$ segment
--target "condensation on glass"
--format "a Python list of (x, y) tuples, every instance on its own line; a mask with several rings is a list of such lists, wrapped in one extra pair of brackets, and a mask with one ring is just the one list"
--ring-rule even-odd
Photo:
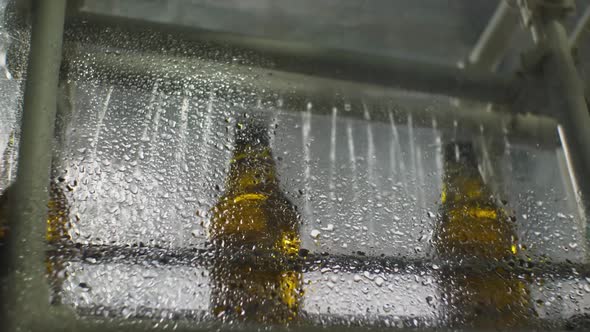
[[(77, 80), (69, 89), (75, 99), (54, 173), (53, 183), (63, 194), (68, 206), (66, 240), (90, 248), (94, 254), (54, 257), (61, 269), (56, 296), (84, 314), (216, 321), (212, 306), (212, 266), (215, 256), (208, 253), (209, 225), (213, 208), (223, 194), (234, 147), (234, 131), (245, 113), (266, 120), (281, 189), (300, 212), (299, 235), (303, 252), (301, 272), (302, 291), (297, 322), (321, 324), (351, 324), (406, 327), (471, 324), (452, 315), (454, 308), (443, 300), (450, 287), (445, 281), (451, 268), (437, 256), (433, 231), (440, 220), (444, 173), (444, 147), (467, 138), (475, 146), (483, 146), (476, 169), (513, 222), (519, 253), (505, 262), (482, 262), (478, 268), (490, 273), (487, 263), (514, 269), (511, 282), (476, 277), (475, 284), (457, 284), (458, 289), (479, 294), (484, 300), (491, 289), (476, 282), (488, 282), (500, 292), (522, 292), (522, 297), (504, 299), (519, 304), (526, 302), (527, 322), (538, 324), (583, 316), (590, 300), (590, 284), (584, 272), (586, 262), (585, 221), (576, 206), (562, 147), (537, 147), (512, 141), (509, 130), (500, 140), (501, 150), (485, 150), (485, 125), (479, 134), (460, 135), (461, 124), (446, 129), (437, 126), (436, 106), (426, 120), (413, 120), (413, 112), (403, 110), (403, 104), (442, 103), (441, 99), (399, 92), (394, 104), (373, 102), (369, 95), (361, 105), (342, 103), (318, 111), (311, 100), (300, 109), (289, 109), (288, 100), (261, 101), (257, 96), (234, 99), (224, 97), (223, 88), (198, 80), (190, 83), (207, 89), (187, 88), (178, 92), (164, 92), (158, 81), (146, 81), (140, 89), (90, 80)], [(377, 113), (382, 120), (370, 120)]]
[[(298, 211), (298, 251), (279, 265), (285, 272), (266, 284), (248, 283), (250, 295), (274, 282), (287, 288), (293, 270), (296, 275), (297, 295), (297, 313), (289, 317), (287, 324), (348, 325), (395, 327), (471, 327), (558, 326), (562, 321), (584, 323), (590, 313), (590, 280), (585, 216), (577, 204), (562, 145), (522, 141), (507, 123), (463, 122), (452, 113), (463, 108), (484, 109), (488, 106), (444, 97), (324, 80), (256, 69), (264, 59), (224, 51), (217, 54), (218, 62), (198, 58), (210, 49), (192, 50), (174, 43), (175, 54), (168, 59), (148, 51), (88, 45), (71, 30), (68, 37), (74, 50), (62, 85), (48, 217), (48, 280), (52, 285), (52, 305), (67, 305), (83, 318), (151, 318), (154, 322), (184, 320), (194, 323), (224, 321), (219, 295), (237, 292), (230, 283), (216, 282), (215, 270), (221, 264), (210, 243), (213, 211), (226, 192), (235, 148), (235, 130), (245, 123), (245, 113), (266, 125), (280, 190)], [(437, 230), (445, 214), (458, 213), (471, 218), (506, 218), (511, 231), (497, 232), (506, 245), (507, 255), (466, 255), (465, 263), (443, 254)], [(0, 191), (14, 182), (17, 147), (19, 82), (0, 66), (0, 90), (9, 97), (0, 102)], [(472, 145), (476, 162), (470, 170), (473, 178), (482, 178), (474, 190), (497, 205), (486, 209), (474, 203), (445, 208), (449, 149), (466, 144)], [(127, 66), (138, 60), (155, 65), (155, 75), (124, 74), (104, 67), (105, 52)], [(340, 95), (327, 101), (308, 91), (332, 85), (355, 96)], [(507, 318), (493, 309), (500, 304), (504, 307), (519, 306), (518, 314)], [(197, 73), (180, 79), (157, 75), (166, 71), (181, 76), (188, 67)], [(497, 325), (473, 317), (487, 314), (498, 318)], [(461, 315), (472, 301), (475, 315)], [(263, 295), (248, 303), (264, 307)], [(472, 241), (475, 248), (486, 241)], [(249, 260), (236, 254), (235, 260)], [(6, 43), (16, 42), (6, 35)]]

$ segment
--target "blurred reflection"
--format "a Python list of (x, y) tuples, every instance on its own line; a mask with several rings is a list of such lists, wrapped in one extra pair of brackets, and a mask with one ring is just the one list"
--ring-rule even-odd
[(9, 194), (9, 186), (4, 192), (0, 193), (0, 246), (3, 245), (4, 240), (6, 236), (8, 229), (7, 227), (8, 223), (8, 204), (9, 204), (8, 200)]
[[(439, 284), (442, 301), (444, 305), (443, 319), (451, 326), (470, 326), (486, 328), (502, 328), (526, 325), (532, 313), (530, 299), (527, 284), (509, 269), (510, 262), (503, 269), (500, 263), (514, 260), (517, 256), (518, 245), (513, 222), (505, 210), (501, 208), (480, 174), (473, 145), (469, 143), (447, 143), (443, 149), (444, 168), (440, 215), (441, 219), (435, 230), (434, 240), (436, 250), (440, 258), (449, 262), (449, 268), (442, 271), (439, 275)], [(486, 268), (487, 263), (495, 268)]]
[(235, 319), (269, 323), (285, 323), (298, 317), (301, 292), (301, 272), (299, 268), (289, 267), (287, 259), (298, 254), (300, 245), (299, 232), (299, 219), (294, 205), (285, 197), (280, 188), (276, 174), (276, 167), (269, 144), (267, 126), (257, 120), (248, 119), (243, 123), (239, 123), (233, 155), (224, 194), (212, 211), (213, 216), (210, 227), (211, 238), (216, 252), (212, 274), (212, 308), (214, 316), (227, 320)]
[[(48, 212), (46, 220), (46, 239), (51, 244), (57, 244), (62, 240), (69, 238), (69, 230), (70, 226), (68, 220), (70, 212), (67, 200), (60, 186), (57, 182), (52, 180), (49, 185), (49, 189)], [(7, 234), (9, 229), (8, 226), (8, 219), (10, 211), (9, 198), (13, 189), (9, 187), (0, 193), (0, 245)]]
[[(56, 244), (63, 240), (71, 239), (69, 232), (71, 227), (68, 220), (70, 216), (70, 208), (62, 188), (59, 183), (63, 182), (64, 178), (59, 178), (56, 180), (51, 181), (49, 188), (49, 195), (46, 234), (46, 238), (49, 243)], [(69, 190), (73, 190), (73, 186), (67, 184), (66, 188)]]

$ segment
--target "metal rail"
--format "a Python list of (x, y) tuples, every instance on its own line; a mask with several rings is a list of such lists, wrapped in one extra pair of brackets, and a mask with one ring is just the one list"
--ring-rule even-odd
[(519, 25), (519, 15), (518, 11), (511, 7), (506, 0), (501, 1), (485, 29), (468, 57), (468, 66), (471, 66), (487, 70), (494, 71), (497, 67), (508, 49), (511, 42), (511, 38), (516, 29)]
[[(186, 50), (203, 50), (212, 45), (222, 46), (231, 50), (236, 54), (244, 54), (257, 59), (258, 66), (291, 73), (304, 74), (317, 77), (372, 84), (387, 87), (496, 103), (505, 104), (513, 102), (521, 88), (520, 83), (515, 77), (495, 74), (480, 69), (465, 70), (455, 67), (410, 59), (371, 55), (342, 50), (327, 49), (302, 43), (294, 43), (243, 36), (234, 34), (208, 31), (148, 22), (140, 20), (116, 18), (93, 14), (80, 13), (68, 19), (68, 30), (73, 31), (72, 35), (66, 38), (73, 41), (83, 36), (85, 42), (103, 47), (131, 47), (144, 51), (151, 56), (165, 44), (174, 36), (183, 40), (187, 46)], [(139, 62), (129, 69), (141, 68), (145, 72), (149, 72), (155, 68), (148, 63)], [(111, 35), (116, 35), (126, 42), (116, 45), (112, 43)], [(203, 57), (214, 61), (213, 54), (204, 52)], [(102, 33), (106, 29), (110, 30), (109, 34)], [(115, 60), (112, 65), (117, 65)]]
[(552, 110), (552, 114), (560, 124), (559, 131), (563, 142), (570, 171), (574, 178), (573, 183), (577, 186), (576, 191), (578, 202), (587, 212), (590, 207), (590, 182), (586, 174), (590, 168), (590, 115), (584, 95), (584, 86), (574, 62), (569, 41), (560, 15), (553, 14), (548, 11), (540, 18), (535, 27), (541, 36), (540, 45), (547, 54), (541, 65), (546, 90)]
[(21, 331), (38, 330), (47, 324), (49, 305), (49, 291), (45, 275), (45, 223), (47, 200), (47, 188), (52, 156), (53, 131), (55, 120), (58, 79), (62, 52), (62, 40), (66, 6), (66, 0), (37, 0), (32, 3), (32, 22), (31, 45), (24, 95), (22, 126), (17, 177), (9, 198), (9, 210), (10, 232), (8, 239), (9, 264), (10, 269), (6, 290), (7, 296), (3, 296), (4, 313), (6, 317), (7, 331)]
[(268, 264), (278, 264), (306, 272), (315, 271), (325, 267), (339, 271), (352, 271), (359, 273), (378, 269), (385, 272), (401, 271), (400, 273), (409, 271), (462, 270), (487, 271), (497, 268), (508, 269), (516, 274), (533, 274), (538, 277), (553, 278), (590, 277), (590, 264), (566, 261), (556, 262), (539, 257), (523, 260), (486, 262), (473, 258), (465, 258), (460, 261), (450, 261), (437, 258), (418, 258), (387, 256), (376, 256), (360, 252), (348, 254), (336, 254), (313, 252), (306, 253), (291, 257), (284, 257), (279, 259), (274, 255), (270, 256), (268, 252), (226, 251), (219, 253), (212, 249), (170, 249), (147, 247), (136, 247), (105, 245), (82, 245), (71, 243), (61, 243), (58, 248), (52, 249), (48, 255), (64, 261), (81, 262), (90, 265), (117, 263), (144, 266), (147, 261), (159, 266), (210, 267), (221, 257), (221, 263), (237, 263), (255, 266), (264, 266), (268, 268)]
[[(275, 103), (279, 96), (283, 101), (283, 110), (305, 110), (307, 103), (312, 102), (315, 114), (331, 114), (333, 107), (343, 108), (345, 104), (351, 104), (353, 111), (341, 114), (348, 116), (362, 118), (362, 103), (366, 104), (372, 110), (371, 117), (373, 121), (390, 122), (388, 108), (395, 109), (393, 113), (396, 123), (404, 124), (407, 120), (407, 114), (412, 113), (415, 125), (422, 127), (431, 127), (434, 119), (440, 128), (452, 128), (457, 121), (467, 131), (479, 133), (483, 125), (487, 132), (503, 135), (504, 128), (509, 131), (510, 139), (523, 144), (534, 144), (544, 148), (556, 148), (559, 144), (555, 121), (548, 117), (504, 111), (488, 112), (483, 103), (472, 103), (469, 108), (453, 107), (441, 96), (437, 105), (420, 103), (418, 97), (413, 104), (412, 97), (398, 90), (381, 86), (311, 76), (270, 69), (253, 68), (245, 65), (227, 64), (193, 57), (146, 55), (123, 51), (118, 54), (101, 52), (90, 45), (68, 42), (64, 45), (67, 55), (63, 63), (70, 79), (97, 80), (107, 84), (129, 86), (138, 81), (137, 89), (147, 89), (145, 81), (164, 81), (161, 89), (169, 88), (178, 91), (185, 91), (191, 85), (218, 91), (221, 100), (239, 100), (245, 103), (254, 96), (264, 102)], [(250, 100), (255, 105), (257, 100)]]
[[(361, 274), (365, 271), (371, 272), (377, 270), (389, 277), (406, 274), (429, 275), (439, 282), (445, 283), (449, 275), (464, 274), (486, 275), (498, 269), (509, 271), (516, 278), (527, 281), (531, 286), (542, 280), (550, 280), (554, 281), (575, 279), (582, 280), (590, 275), (590, 265), (564, 262), (532, 262), (523, 260), (512, 262), (491, 262), (487, 265), (480, 261), (471, 260), (452, 263), (440, 260), (418, 259), (408, 259), (404, 257), (381, 257), (356, 254), (346, 255), (337, 255), (310, 253), (304, 256), (290, 257), (274, 268), (298, 271), (304, 274), (309, 273), (341, 273)], [(149, 269), (151, 265), (173, 269), (177, 267), (189, 267), (201, 272), (209, 270), (214, 264), (232, 264), (228, 261), (246, 266), (257, 266), (270, 268), (268, 264), (275, 264), (276, 257), (265, 253), (260, 256), (250, 255), (241, 251), (234, 255), (218, 254), (212, 250), (185, 249), (181, 250), (170, 250), (141, 247), (83, 246), (74, 246), (65, 242), (53, 255), (63, 262), (71, 262), (76, 266), (82, 264), (92, 270), (94, 266), (113, 264), (121, 264)], [(134, 314), (134, 319), (152, 319), (162, 312), (166, 312), (174, 317), (172, 324), (177, 322), (182, 325), (193, 321), (195, 326), (206, 326), (219, 323), (215, 318), (208, 315), (206, 311), (184, 308), (170, 312), (168, 308), (157, 309), (139, 306)], [(121, 318), (121, 308), (102, 306), (97, 302), (77, 309), (77, 312), (88, 320), (100, 313), (108, 312), (111, 318)], [(315, 317), (307, 315), (301, 317), (301, 323), (307, 325), (317, 322), (321, 324), (335, 325), (351, 323), (345, 318), (332, 314)], [(531, 326), (558, 327), (568, 324), (570, 320), (556, 321), (545, 318), (538, 319), (531, 316)], [(437, 317), (408, 317), (399, 318), (403, 319), (409, 318), (408, 322), (415, 318), (420, 326), (439, 326), (445, 322), (437, 321)], [(369, 319), (365, 322), (361, 317), (357, 324), (375, 327), (381, 326), (382, 322)]]

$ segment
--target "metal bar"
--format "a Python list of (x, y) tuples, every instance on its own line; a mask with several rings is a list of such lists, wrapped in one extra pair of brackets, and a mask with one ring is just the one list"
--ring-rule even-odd
[[(381, 86), (305, 75), (269, 69), (224, 63), (197, 57), (145, 54), (128, 51), (106, 54), (92, 45), (65, 42), (64, 48), (67, 55), (64, 59), (64, 64), (69, 80), (98, 80), (106, 84), (127, 85), (131, 82), (144, 82), (157, 81), (166, 83), (159, 85), (177, 91), (186, 91), (191, 86), (197, 86), (201, 89), (216, 90), (224, 100), (240, 100), (246, 104), (249, 100), (255, 105), (258, 97), (265, 102), (282, 98), (284, 110), (305, 110), (307, 103), (312, 103), (316, 114), (322, 113), (331, 114), (332, 107), (343, 108), (345, 104), (353, 105), (353, 111), (341, 113), (346, 116), (363, 118), (361, 103), (370, 105), (372, 120), (390, 122), (388, 108), (392, 109), (396, 123), (402, 124), (407, 121), (407, 115), (411, 112), (415, 125), (430, 128), (435, 120), (439, 128), (452, 128), (457, 121), (465, 129), (479, 134), (482, 126), (490, 133), (497, 131), (501, 137), (504, 129), (508, 130), (510, 139), (525, 144), (534, 144), (541, 147), (554, 148), (558, 146), (559, 140), (556, 130), (556, 122), (548, 117), (504, 111), (502, 105), (497, 106), (500, 111), (490, 113), (482, 103), (474, 103), (468, 108), (451, 106), (446, 97), (428, 98), (425, 103), (423, 96)], [(140, 89), (153, 85), (141, 83), (135, 87)]]
[(542, 35), (541, 44), (546, 47), (546, 57), (542, 65), (543, 73), (548, 95), (557, 120), (560, 124), (559, 130), (563, 143), (571, 173), (574, 177), (574, 182), (577, 186), (578, 202), (588, 211), (590, 199), (590, 182), (587, 177), (587, 173), (590, 168), (590, 114), (584, 96), (584, 86), (577, 70), (572, 56), (570, 44), (564, 27), (559, 16), (547, 14), (547, 16), (542, 18), (538, 24), (539, 30)]
[[(488, 262), (489, 265), (477, 260), (452, 264), (443, 261), (416, 258), (412, 260), (396, 257), (376, 257), (357, 255), (328, 255), (311, 253), (305, 257), (291, 257), (281, 268), (297, 270), (305, 275), (309, 273), (318, 273), (325, 268), (332, 271), (327, 273), (352, 273), (361, 274), (365, 271), (373, 271), (378, 270), (389, 276), (408, 274), (433, 276), (433, 283), (444, 282), (445, 277), (451, 274), (487, 273), (496, 269), (508, 270), (520, 279), (525, 280), (532, 287), (542, 280), (581, 280), (590, 275), (590, 267), (586, 264), (578, 264), (570, 262), (524, 262), (510, 266), (509, 262)], [(196, 273), (206, 272), (220, 258), (213, 251), (187, 250), (178, 251), (149, 248), (133, 248), (125, 247), (113, 248), (109, 246), (84, 246), (68, 252), (58, 252), (57, 254), (62, 263), (71, 262), (69, 274), (76, 275), (76, 271), (92, 271), (103, 270), (105, 274), (97, 275), (97, 280), (106, 280), (113, 281), (105, 267), (112, 263), (137, 268), (136, 273), (153, 265), (161, 267), (165, 265), (168, 271), (172, 271), (176, 268), (190, 267)], [(179, 322), (179, 328), (205, 326), (219, 322), (205, 310), (188, 307), (178, 308), (140, 306), (136, 304), (131, 307), (140, 309), (135, 311), (132, 320), (125, 321), (121, 312), (122, 308), (99, 301), (92, 301), (92, 295), (88, 301), (75, 309), (82, 319), (92, 320), (98, 313), (103, 314), (108, 311), (110, 320), (114, 318), (116, 322), (107, 322), (120, 328), (126, 324), (138, 325), (131, 322), (147, 319), (143, 322), (156, 321), (164, 311), (172, 316), (165, 322), (171, 327)], [(537, 321), (533, 317), (532, 326), (545, 326), (566, 323), (548, 320), (546, 317)], [(243, 253), (235, 253), (245, 260), (239, 259), (235, 263), (250, 266), (253, 256)], [(309, 317), (307, 312), (298, 323), (311, 324), (318, 321)], [(278, 258), (262, 254), (256, 258), (268, 263)], [(318, 317), (331, 321), (339, 316), (323, 313)], [(57, 291), (71, 295), (79, 292), (69, 287)], [(225, 259), (236, 259), (233, 255), (224, 255), (221, 264), (228, 263)], [(121, 298), (134, 291), (121, 289)], [(379, 325), (379, 321), (370, 321), (367, 325)], [(434, 317), (412, 316), (418, 319), (429, 319)], [(347, 320), (337, 321), (333, 324), (347, 324)], [(203, 301), (208, 301), (207, 296), (203, 296)], [(531, 297), (531, 301), (539, 298)], [(291, 268), (285, 267), (292, 263)], [(184, 325), (187, 321), (192, 324)]]
[(15, 185), (10, 195), (10, 233), (8, 238), (9, 262), (10, 271), (3, 303), (6, 317), (7, 331), (29, 331), (42, 329), (46, 323), (49, 306), (49, 290), (45, 275), (45, 223), (47, 199), (47, 189), (52, 153), (53, 132), (56, 110), (56, 101), (59, 71), (61, 62), (63, 29), (65, 17), (66, 0), (35, 0), (32, 7), (32, 21), (31, 44), (24, 95), (22, 131), (19, 153), (19, 163)]
[(588, 5), (579, 20), (571, 34), (569, 39), (570, 47), (575, 48), (579, 43), (586, 33), (587, 34), (590, 30), (590, 5)]
[[(246, 264), (258, 264), (265, 263), (265, 266), (278, 263), (282, 265), (300, 269), (304, 272), (315, 271), (324, 267), (329, 267), (333, 269), (361, 272), (379, 269), (386, 271), (413, 269), (427, 271), (432, 271), (432, 266), (436, 265), (441, 269), (453, 269), (457, 270), (472, 269), (508, 268), (508, 262), (488, 262), (483, 265), (481, 260), (472, 258), (456, 262), (442, 260), (438, 258), (422, 257), (373, 256), (365, 253), (349, 254), (338, 254), (310, 252), (303, 256), (288, 257), (281, 259), (263, 252), (253, 255), (247, 252), (233, 252), (229, 251), (222, 254), (224, 263), (230, 262)], [(83, 262), (89, 265), (97, 265), (113, 263), (119, 263), (143, 266), (146, 262), (171, 267), (179, 266), (186, 267), (211, 267), (220, 254), (210, 249), (200, 249), (188, 248), (171, 250), (167, 249), (148, 247), (131, 247), (107, 245), (81, 245), (64, 241), (59, 247), (50, 252), (52, 257), (67, 262)], [(575, 276), (583, 277), (590, 276), (590, 264), (583, 262), (559, 261), (543, 261), (543, 257), (530, 257), (526, 264), (509, 268), (515, 273), (524, 274), (534, 273), (537, 277), (547, 277), (551, 276), (567, 278)]]
[[(191, 46), (186, 50), (199, 50), (212, 44), (221, 45), (227, 49), (232, 49), (238, 54), (252, 56), (256, 62), (280, 71), (304, 74), (319, 77), (380, 85), (388, 87), (497, 103), (509, 103), (515, 99), (520, 89), (519, 82), (512, 76), (505, 76), (476, 69), (463, 70), (454, 66), (437, 64), (410, 59), (396, 58), (358, 53), (344, 50), (326, 49), (307, 44), (264, 39), (227, 33), (214, 32), (184, 27), (180, 27), (130, 19), (119, 19), (101, 15), (79, 14), (71, 19), (68, 30), (72, 31), (71, 38), (80, 40), (83, 35), (86, 42), (99, 44), (103, 47), (136, 47), (143, 50), (161, 50), (161, 45), (173, 38), (180, 38)], [(114, 44), (109, 36), (116, 35), (124, 39), (125, 43)], [(104, 34), (106, 27), (111, 33)]]
[[(429, 85), (429, 65), (403, 59), (379, 58), (385, 61), (399, 61), (394, 67), (402, 67), (409, 62), (409, 68), (404, 68), (406, 75), (387, 74), (388, 78), (394, 78), (395, 84), (380, 84), (369, 79), (357, 81), (348, 72), (348, 66), (342, 66), (338, 75), (319, 75), (316, 69), (323, 66), (316, 61), (297, 57), (302, 52), (312, 57), (321, 50), (309, 45), (295, 44), (176, 26), (83, 13), (68, 18), (65, 44), (67, 69), (75, 78), (90, 79), (108, 80), (116, 85), (148, 79), (166, 82), (166, 86), (181, 90), (194, 83), (201, 87), (204, 82), (219, 81), (234, 88), (231, 93), (241, 90), (256, 89), (256, 96), (277, 93), (284, 100), (286, 109), (305, 109), (308, 102), (313, 102), (315, 112), (339, 107), (346, 103), (354, 103), (362, 99), (395, 102), (403, 89), (411, 89), (406, 83)], [(441, 102), (439, 107), (433, 108), (432, 103), (410, 108), (415, 122), (430, 125), (435, 117), (439, 126), (452, 125), (455, 120), (479, 130), (482, 123), (493, 130), (506, 125), (520, 142), (539, 144), (546, 147), (555, 147), (558, 142), (554, 121), (545, 117), (515, 114), (511, 112), (489, 112), (480, 104), (459, 108)], [(472, 72), (481, 73), (483, 80), (464, 90), (459, 88), (463, 79), (456, 80), (446, 76), (457, 89), (456, 94), (470, 99), (468, 90), (480, 90), (495, 95), (483, 100), (496, 102), (496, 109), (505, 110), (501, 100), (509, 102), (522, 88), (523, 82), (512, 77), (495, 74), (477, 69), (469, 71), (451, 67), (434, 65), (449, 73), (456, 73), (460, 76), (470, 76)], [(226, 59), (235, 57), (246, 58), (245, 64), (228, 63)], [(172, 45), (178, 52), (161, 54), (163, 45)], [(374, 57), (360, 54), (358, 60), (362, 63), (372, 63)], [(389, 121), (386, 112), (376, 112), (370, 118), (379, 121), (381, 113), (386, 115), (380, 120)], [(394, 111), (397, 123), (404, 123), (406, 114)], [(437, 84), (444, 85), (444, 80), (439, 72)], [(410, 72), (417, 67), (423, 76), (416, 72), (416, 77)], [(113, 44), (113, 35), (117, 36), (119, 43)], [(111, 53), (105, 53), (103, 49), (111, 49)], [(415, 89), (425, 93), (429, 89)], [(329, 57), (321, 57), (324, 61), (329, 61)], [(376, 107), (383, 108), (384, 102)], [(103, 32), (109, 28), (109, 35)], [(397, 108), (405, 106), (393, 104)], [(514, 108), (516, 114), (520, 108)]]
[(468, 57), (468, 65), (486, 70), (495, 71), (505, 53), (508, 49), (510, 44), (512, 35), (519, 25), (519, 12), (511, 7), (506, 0), (502, 0), (499, 4), (491, 19)]

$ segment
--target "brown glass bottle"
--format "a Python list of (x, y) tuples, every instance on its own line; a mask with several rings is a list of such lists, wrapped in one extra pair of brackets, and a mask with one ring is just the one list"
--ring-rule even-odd
[(300, 287), (301, 273), (289, 264), (289, 258), (298, 253), (300, 244), (298, 229), (299, 225), (298, 215), (294, 206), (280, 189), (266, 127), (261, 121), (250, 119), (238, 126), (235, 139), (235, 146), (223, 194), (213, 209), (210, 227), (210, 239), (216, 252), (215, 261), (212, 271), (212, 314), (224, 320), (239, 320), (281, 324), (296, 319), (299, 311)]
[[(49, 186), (50, 195), (49, 196), (46, 223), (46, 239), (51, 244), (55, 244), (61, 240), (69, 238), (67, 226), (69, 214), (69, 209), (66, 198), (62, 190), (57, 183), (52, 181)], [(10, 194), (13, 190), (9, 186), (0, 196), (0, 240), (3, 239), (8, 231), (8, 219), (9, 209), (8, 202)]]
[(474, 149), (472, 143), (449, 143), (443, 148), (444, 168), (440, 215), (441, 219), (435, 229), (434, 243), (437, 254), (443, 260), (449, 262), (449, 267), (442, 270), (438, 275), (445, 322), (452, 326), (488, 328), (506, 328), (526, 325), (531, 315), (530, 299), (526, 281), (510, 269), (509, 261), (517, 258), (518, 242), (513, 223), (505, 210), (501, 208), (480, 174)]

